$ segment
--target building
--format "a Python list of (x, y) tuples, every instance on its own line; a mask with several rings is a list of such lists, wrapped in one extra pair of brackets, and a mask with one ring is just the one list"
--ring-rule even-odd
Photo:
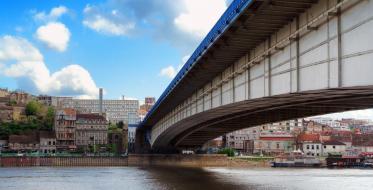
[(51, 96), (43, 95), (39, 95), (37, 98), (38, 102), (39, 102), (44, 105), (48, 106), (57, 105), (57, 102), (53, 102), (57, 100), (55, 99)]
[(250, 134), (251, 129), (245, 129), (241, 130), (235, 131), (231, 133), (230, 133), (225, 136), (226, 146), (228, 148), (232, 148), (238, 151), (242, 152), (244, 149), (244, 142), (245, 140), (249, 140)]
[(110, 131), (108, 134), (108, 144), (115, 145), (114, 147), (116, 148), (115, 152), (118, 153), (124, 153), (128, 152), (128, 125), (124, 125), (123, 127), (124, 128), (119, 131)]
[(66, 108), (66, 109), (57, 110), (56, 112), (54, 129), (55, 129), (57, 143), (57, 149), (58, 151), (71, 150), (75, 150), (76, 148), (75, 140), (76, 120), (76, 116), (77, 114), (75, 110), (70, 108)]
[(86, 150), (90, 147), (92, 147), (96, 145), (106, 145), (108, 141), (107, 142), (108, 126), (108, 122), (104, 116), (97, 114), (77, 114), (76, 118), (75, 127), (75, 143), (78, 148), (82, 148)]
[(13, 120), (13, 108), (10, 106), (4, 105), (0, 105), (0, 122), (9, 122)]
[(312, 121), (314, 121), (322, 125), (326, 125), (328, 126), (335, 127), (339, 125), (339, 122), (335, 122), (332, 118), (326, 117), (314, 117), (309, 119)]
[(1, 140), (0, 138), (0, 154), (1, 152), (1, 151), (8, 148), (8, 140)]
[(341, 154), (346, 152), (346, 144), (343, 143), (339, 141), (333, 140), (329, 141), (327, 141), (322, 143), (322, 155), (324, 156), (328, 156), (330, 154), (341, 153)]
[(137, 130), (138, 125), (133, 124), (129, 124), (128, 127), (128, 152), (134, 152), (135, 148), (136, 128)]
[(261, 127), (261, 131), (270, 132), (282, 131), (283, 132), (291, 132), (299, 130), (297, 129), (302, 129), (304, 124), (303, 125), (304, 120), (302, 119), (295, 119), (291, 120), (287, 120), (279, 122), (262, 125), (259, 127)]
[[(103, 113), (106, 113), (106, 118), (112, 123), (117, 123), (121, 121), (130, 124), (134, 124), (140, 122), (140, 117), (138, 116), (139, 104), (139, 100), (102, 100), (102, 107)], [(85, 114), (88, 113), (100, 113), (100, 99), (64, 99), (60, 101), (60, 103), (62, 108), (71, 108), (76, 110), (77, 112)]]
[(225, 135), (226, 147), (231, 148), (248, 153), (253, 152), (254, 141), (259, 139), (262, 133), (268, 134), (272, 133), (285, 132), (292, 135), (301, 133), (303, 129), (303, 119), (294, 119), (292, 120), (288, 120), (274, 123), (266, 124), (237, 131), (232, 132)]
[(354, 134), (353, 137), (352, 147), (359, 149), (362, 152), (373, 152), (373, 134)]
[(357, 147), (361, 152), (368, 153), (373, 153), (373, 139), (372, 139), (368, 141), (363, 143)]
[(52, 154), (56, 153), (56, 134), (52, 131), (41, 131), (39, 132), (40, 144), (40, 152), (46, 154)]
[(144, 104), (140, 106), (140, 109), (145, 111), (148, 112), (149, 112), (152, 107), (155, 103), (155, 98), (153, 97), (146, 97), (145, 100)]
[(9, 141), (8, 146), (9, 150), (20, 152), (26, 152), (39, 151), (40, 147), (40, 145), (38, 133), (34, 132), (33, 132), (31, 133), (30, 133), (22, 135), (10, 135), (9, 137)]
[(144, 119), (146, 115), (150, 110), (155, 103), (155, 98), (153, 97), (146, 97), (143, 105), (141, 105), (138, 114), (139, 112), (139, 116), (141, 119), (142, 120)]
[(8, 89), (4, 88), (6, 89), (3, 88), (0, 88), (0, 97), (8, 97), (9, 96), (9, 92)]
[(18, 121), (22, 120), (22, 116), (26, 115), (25, 114), (25, 107), (17, 106), (0, 105), (0, 122), (5, 122)]
[(303, 133), (299, 135), (298, 135), (296, 139), (296, 150), (301, 150), (305, 154), (309, 156), (321, 156), (322, 154), (322, 144), (320, 140), (320, 135), (318, 134), (311, 134)]
[(14, 92), (10, 92), (9, 96), (11, 102), (12, 101), (16, 102), (17, 105), (25, 105), (34, 98), (29, 94), (24, 92), (18, 91), (13, 91)]
[(285, 152), (289, 152), (293, 151), (294, 143), (295, 143), (293, 135), (289, 133), (285, 132), (275, 132), (273, 133), (262, 133), (259, 138), (258, 140), (254, 140), (254, 144), (253, 146), (254, 148), (252, 153), (255, 154), (259, 153), (262, 154), (271, 155), (275, 155), (280, 154)]

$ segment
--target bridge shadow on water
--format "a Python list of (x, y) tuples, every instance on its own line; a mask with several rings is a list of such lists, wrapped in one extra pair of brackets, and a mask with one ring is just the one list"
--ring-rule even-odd
[(170, 189), (181, 190), (221, 190), (231, 189), (238, 190), (244, 189), (247, 190), (254, 190), (258, 188), (254, 186), (246, 183), (244, 184), (226, 176), (218, 175), (218, 174), (203, 168), (176, 167), (153, 167), (149, 168), (141, 168), (149, 174), (158, 188), (166, 190)]

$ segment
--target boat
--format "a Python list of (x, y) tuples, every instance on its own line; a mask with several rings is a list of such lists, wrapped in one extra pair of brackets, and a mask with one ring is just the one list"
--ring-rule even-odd
[(275, 159), (271, 164), (272, 167), (319, 167), (321, 166), (321, 162), (318, 158), (311, 156), (305, 156), (303, 152), (299, 150), (294, 151), (289, 153), (284, 153), (275, 157)]

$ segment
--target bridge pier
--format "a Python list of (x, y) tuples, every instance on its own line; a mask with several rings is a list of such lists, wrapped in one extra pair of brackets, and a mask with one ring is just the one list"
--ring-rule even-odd
[(145, 154), (150, 152), (151, 150), (151, 146), (149, 141), (146, 135), (149, 132), (143, 129), (138, 129), (136, 130), (135, 143), (135, 153), (140, 154)]

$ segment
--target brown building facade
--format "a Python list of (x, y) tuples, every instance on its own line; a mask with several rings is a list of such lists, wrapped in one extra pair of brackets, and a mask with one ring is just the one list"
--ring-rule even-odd
[(56, 144), (57, 150), (75, 150), (76, 148), (75, 139), (76, 121), (76, 117), (77, 113), (74, 109), (66, 108), (67, 109), (57, 110), (55, 118), (55, 126), (56, 140)]
[(88, 146), (101, 145), (106, 145), (108, 141), (107, 139), (108, 129), (108, 122), (104, 116), (97, 114), (77, 114), (76, 121), (76, 132), (75, 130), (76, 137), (76, 144), (78, 147), (87, 148)]

